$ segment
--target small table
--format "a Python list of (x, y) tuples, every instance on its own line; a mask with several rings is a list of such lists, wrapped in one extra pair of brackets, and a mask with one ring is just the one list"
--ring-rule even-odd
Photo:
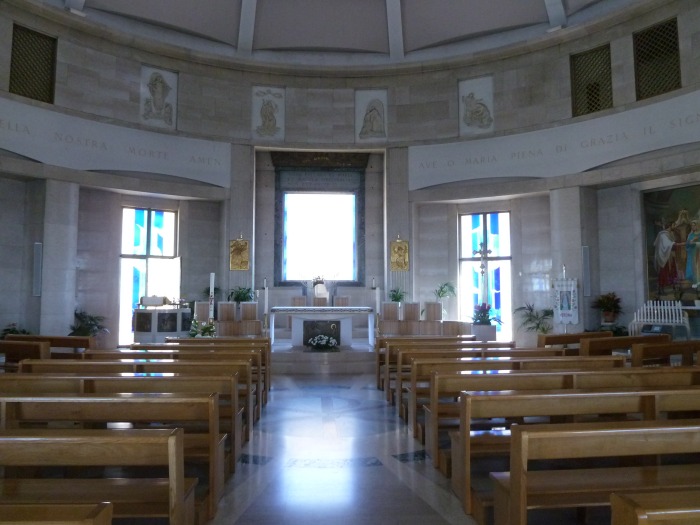
[(339, 320), (341, 326), (340, 331), (341, 343), (352, 341), (352, 316), (357, 315), (367, 315), (368, 321), (368, 342), (370, 346), (374, 346), (374, 309), (370, 307), (291, 307), (277, 306), (270, 309), (271, 314), (270, 325), (270, 334), (271, 344), (275, 341), (274, 331), (276, 314), (289, 315), (292, 319), (292, 345), (303, 346), (303, 320)]

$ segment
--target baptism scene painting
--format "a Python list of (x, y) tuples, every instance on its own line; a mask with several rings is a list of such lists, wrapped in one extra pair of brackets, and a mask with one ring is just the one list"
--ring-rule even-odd
[(647, 254), (648, 282), (648, 297), (653, 300), (678, 300), (691, 302), (700, 299), (700, 185), (645, 193), (643, 201)]

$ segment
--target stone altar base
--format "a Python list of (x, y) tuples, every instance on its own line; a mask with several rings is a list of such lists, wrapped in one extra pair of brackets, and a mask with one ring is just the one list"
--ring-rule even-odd
[(293, 346), (286, 340), (284, 343), (275, 343), (272, 348), (271, 363), (271, 373), (274, 379), (274, 374), (347, 374), (370, 373), (374, 371), (375, 365), (375, 359), (374, 350), (369, 347), (366, 341), (354, 341), (352, 345), (341, 345), (339, 351), (333, 351), (327, 352), (314, 350), (309, 347)]

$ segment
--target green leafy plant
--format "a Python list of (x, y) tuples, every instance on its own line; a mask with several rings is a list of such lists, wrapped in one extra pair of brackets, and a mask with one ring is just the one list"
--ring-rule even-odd
[(621, 298), (617, 296), (615, 292), (608, 292), (597, 297), (591, 304), (591, 308), (600, 310), (603, 312), (610, 312), (614, 314), (618, 314), (622, 313), (621, 302)]
[(193, 319), (190, 326), (189, 335), (191, 337), (213, 337), (216, 335), (215, 324), (208, 324), (204, 323), (200, 324), (196, 319)]
[(438, 301), (450, 297), (456, 297), (457, 293), (455, 285), (451, 282), (444, 282), (439, 285), (433, 292)]
[(521, 323), (519, 328), (523, 328), (527, 331), (546, 334), (552, 330), (553, 309), (547, 308), (539, 310), (535, 308), (534, 304), (525, 303), (525, 305), (515, 309), (514, 312), (520, 316)]
[(70, 326), (71, 332), (67, 335), (74, 336), (95, 336), (101, 332), (109, 333), (109, 331), (102, 323), (105, 319), (103, 316), (93, 315), (87, 313), (81, 310), (74, 311), (75, 323)]
[(9, 334), (30, 334), (30, 332), (24, 329), (19, 328), (16, 323), (10, 323), (4, 328), (0, 334), (0, 340), (5, 339), (5, 336)]
[(478, 325), (491, 325), (492, 322), (496, 322), (498, 324), (503, 324), (499, 317), (491, 317), (491, 305), (486, 303), (476, 304), (474, 308), (473, 324)]
[(391, 289), (389, 292), (389, 297), (392, 302), (401, 302), (405, 299), (406, 295), (406, 292), (397, 287), (398, 288)]
[(254, 300), (254, 292), (252, 288), (248, 287), (240, 287), (240, 286), (233, 289), (229, 292), (228, 299), (229, 301), (233, 301), (237, 303), (244, 302), (248, 302)]

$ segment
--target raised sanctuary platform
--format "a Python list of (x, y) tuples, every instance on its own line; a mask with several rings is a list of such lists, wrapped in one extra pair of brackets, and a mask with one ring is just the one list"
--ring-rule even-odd
[(374, 309), (370, 307), (305, 307), (278, 306), (270, 308), (270, 336), (272, 344), (276, 343), (275, 334), (275, 318), (277, 314), (289, 315), (292, 319), (291, 344), (294, 348), (303, 346), (304, 321), (337, 321), (340, 325), (340, 346), (347, 345), (346, 341), (352, 341), (352, 317), (356, 315), (367, 315), (367, 343), (372, 348), (374, 344)]
[(294, 346), (287, 340), (282, 339), (273, 344), (271, 359), (271, 373), (288, 375), (299, 374), (346, 374), (369, 373), (373, 372), (376, 362), (373, 347), (368, 345), (365, 338), (352, 341), (348, 344), (343, 345), (338, 351), (319, 351), (300, 346)]

